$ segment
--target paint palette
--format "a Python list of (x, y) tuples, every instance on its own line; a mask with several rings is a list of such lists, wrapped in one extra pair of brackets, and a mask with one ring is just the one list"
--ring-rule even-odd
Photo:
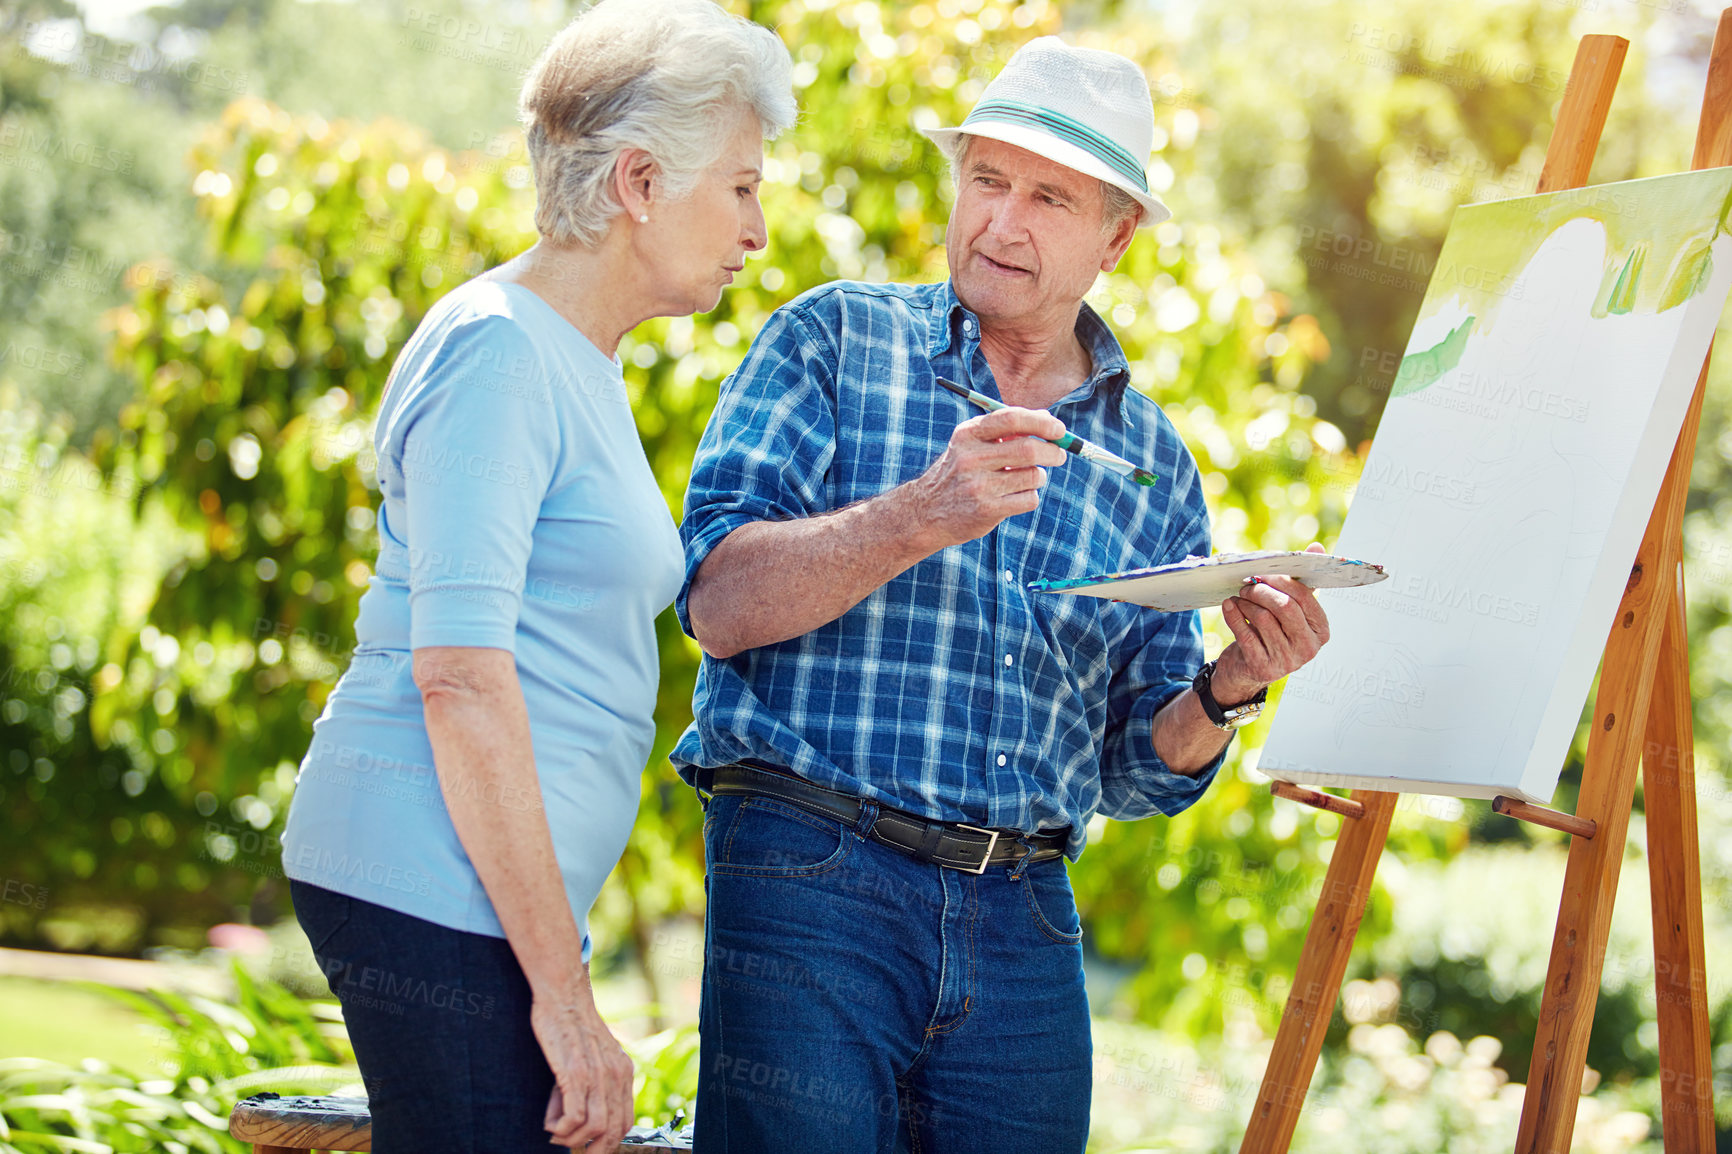
[(1131, 603), (1171, 613), (1217, 606), (1229, 597), (1238, 594), (1251, 576), (1289, 575), (1316, 589), (1362, 586), (1385, 580), (1388, 575), (1380, 565), (1319, 552), (1257, 551), (1188, 557), (1183, 561), (1160, 566), (1063, 580), (1038, 580), (1027, 585), (1032, 592), (1078, 594)]

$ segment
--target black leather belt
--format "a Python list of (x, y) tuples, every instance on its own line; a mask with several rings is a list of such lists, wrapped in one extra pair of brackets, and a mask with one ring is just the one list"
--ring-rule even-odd
[[(1013, 830), (983, 828), (960, 823), (931, 820), (900, 810), (882, 806), (867, 836), (918, 860), (977, 874), (983, 873), (989, 865), (1010, 865), (1018, 861), (1041, 862), (1062, 856), (1068, 837), (1067, 832), (1025, 835)], [(737, 764), (698, 771), (698, 788), (711, 794), (767, 796), (849, 824), (857, 822), (864, 800), (811, 783), (790, 774)]]

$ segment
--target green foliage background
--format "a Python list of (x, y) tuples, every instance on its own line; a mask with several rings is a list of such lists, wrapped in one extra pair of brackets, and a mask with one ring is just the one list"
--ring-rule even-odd
[[(517, 77), (566, 12), (551, 4), (508, 18), (477, 4), (478, 37), (445, 34), (404, 6), (191, 3), (151, 15), (152, 44), (186, 50), (143, 65), (95, 35), (71, 59), (42, 54), (43, 37), (73, 16), (60, 0), (31, 0), (0, 15), (0, 387), (0, 875), (47, 900), (0, 902), (0, 932), (13, 941), (130, 952), (151, 944), (194, 944), (214, 920), (271, 921), (288, 913), (275, 844), (312, 722), (345, 665), (375, 546), (370, 420), (395, 354), (437, 297), (531, 241), (528, 164), (509, 114)], [(1176, 217), (1143, 235), (1091, 297), (1131, 354), (1135, 384), (1164, 405), (1204, 466), (1218, 549), (1299, 547), (1337, 532), (1453, 204), (1531, 190), (1584, 11), (1560, 4), (1325, 3), (1059, 7), (974, 0), (913, 4), (772, 0), (740, 9), (776, 28), (796, 57), (802, 122), (771, 148), (764, 197), (771, 242), (711, 315), (647, 322), (621, 348), (646, 451), (675, 514), (715, 392), (771, 309), (831, 277), (927, 281), (942, 276), (948, 177), (916, 125), (956, 122), (1019, 43), (1051, 31), (1137, 58), (1155, 85), (1158, 131), (1153, 173)], [(1217, 1039), (1245, 1020), (1272, 1030), (1335, 831), (1334, 818), (1273, 803), (1254, 769), (1263, 726), (1250, 728), (1208, 798), (1177, 820), (1098, 824), (1073, 877), (1088, 929), (1098, 1011)], [(1395, 916), (1395, 893), (1448, 894), (1451, 866), (1508, 841), (1543, 874), (1551, 844), (1477, 806), (1436, 801), (1404, 809), (1363, 936), (1380, 947), (1360, 968), (1397, 979), (1377, 1013), (1421, 1038), (1438, 1028), (1500, 1037), (1505, 1068), (1525, 1072), (1539, 981), (1500, 961), (1496, 934), (1462, 941)], [(688, 718), (697, 651), (668, 614), (659, 622), (664, 677), (639, 826), (596, 912), (601, 968), (636, 966), (655, 989), (658, 929), (702, 914), (700, 811), (664, 758)], [(1732, 438), (1725, 367), (1713, 373), (1687, 533), (1704, 829), (1732, 814), (1724, 749), (1732, 721), (1732, 505), (1724, 495)], [(1691, 129), (1645, 72), (1633, 50), (1593, 178), (1614, 180), (1681, 167)], [(1652, 1077), (1651, 987), (1610, 984), (1589, 1063), (1613, 1079)], [(1715, 927), (1732, 873), (1732, 842), (1708, 835), (1703, 850)], [(1656, 11), (1632, 5), (1615, 13), (1626, 34), (1645, 35)], [(1716, 1040), (1732, 1046), (1732, 1010), (1716, 991)], [(1557, 802), (1568, 808), (1581, 742)]]

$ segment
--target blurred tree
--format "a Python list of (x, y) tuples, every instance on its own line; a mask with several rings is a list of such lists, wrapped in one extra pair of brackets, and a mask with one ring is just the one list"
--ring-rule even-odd
[(107, 364), (100, 314), (128, 298), (124, 272), (133, 262), (160, 251), (182, 259), (196, 252), (199, 239), (178, 153), (194, 136), (194, 126), (174, 116), (156, 117), (139, 97), (141, 82), (157, 78), (127, 67), (128, 49), (84, 30), (66, 0), (29, 0), (0, 7), (0, 374), (22, 395), (56, 414), (71, 415), (77, 442), (115, 412), (131, 385)]
[[(166, 568), (183, 545), (184, 537), (160, 514), (135, 520), (131, 492), (108, 484), (94, 467), (66, 447), (69, 421), (49, 422), (8, 388), (0, 391), (0, 826), (0, 871), (8, 896), (0, 905), (0, 933), (27, 939), (37, 936), (65, 948), (126, 948), (136, 941), (141, 922), (176, 923), (185, 917), (179, 893), (211, 886), (181, 830), (195, 823), (191, 802), (150, 771), (152, 745), (164, 733), (147, 698), (97, 734), (90, 702), (119, 685), (113, 640), (137, 636)], [(250, 900), (251, 879), (232, 876), (216, 886), (197, 912), (220, 916)], [(126, 907), (118, 916), (112, 911), (118, 894)]]
[(171, 4), (116, 19), (99, 11), (87, 16), (68, 0), (24, 0), (0, 6), (0, 369), (25, 397), (74, 418), (73, 439), (80, 444), (130, 397), (131, 384), (106, 360), (102, 314), (130, 296), (123, 273), (140, 260), (164, 255), (185, 268), (207, 263), (206, 236), (185, 193), (183, 156), (203, 128), (237, 97), (264, 92), (306, 116), (373, 118), (392, 115), (421, 121), (436, 144), (475, 147), (512, 118), (518, 82), (536, 51), (567, 18), (571, 4), (552, 3), (510, 10), (466, 0), (431, 7), (392, 0), (364, 5), (276, 0)]
[[(1254, 241), (1264, 274), (1318, 317), (1335, 353), (1310, 376), (1306, 390), (1355, 443), (1372, 434), (1453, 210), (1457, 204), (1533, 193), (1579, 35), (1613, 30), (1659, 50), (1665, 40), (1650, 35), (1657, 6), (1631, 5), (1610, 13), (1598, 4), (1435, 5), (1424, 0), (1305, 0), (1284, 7), (1174, 4), (1162, 22), (1159, 40), (1173, 45), (1178, 68), (1157, 83), (1198, 102), (1196, 165), (1179, 178), (1203, 219), (1223, 219)], [(1630, 52), (1593, 180), (1625, 179), (1686, 166), (1690, 125), (1651, 98), (1647, 74), (1649, 52)]]

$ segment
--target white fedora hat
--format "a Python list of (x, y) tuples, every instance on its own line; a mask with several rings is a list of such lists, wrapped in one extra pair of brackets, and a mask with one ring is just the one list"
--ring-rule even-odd
[(1133, 61), (1112, 52), (1068, 46), (1055, 35), (1034, 39), (1019, 49), (988, 87), (960, 126), (924, 131), (951, 158), (963, 133), (987, 137), (1022, 148), (1099, 179), (1130, 194), (1144, 209), (1139, 228), (1167, 220), (1172, 212), (1150, 192), (1145, 165), (1153, 144), (1153, 103), (1147, 80)]

